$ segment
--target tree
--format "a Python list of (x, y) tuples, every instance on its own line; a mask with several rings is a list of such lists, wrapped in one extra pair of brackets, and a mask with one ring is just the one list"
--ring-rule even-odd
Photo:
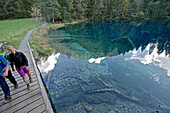
[(42, 16), (43, 17), (48, 21), (56, 22), (55, 21), (55, 20), (60, 19), (61, 19), (61, 10), (60, 12), (61, 8), (57, 0), (47, 0), (49, 1), (44, 0), (40, 0), (39, 2), (35, 4), (36, 7), (40, 7)]
[(23, 0), (25, 1), (19, 0), (0, 0), (0, 18), (1, 20), (8, 19), (15, 19), (24, 18), (28, 18), (32, 16), (29, 14), (29, 10), (31, 10), (31, 8), (34, 3), (34, 1), (32, 0)]

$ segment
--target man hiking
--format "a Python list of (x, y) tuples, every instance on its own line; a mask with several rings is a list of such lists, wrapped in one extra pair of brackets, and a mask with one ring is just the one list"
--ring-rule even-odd
[[(14, 77), (13, 75), (12, 77), (12, 73), (9, 67), (8, 76), (5, 78), (8, 78), (11, 83), (13, 84), (15, 89), (19, 88), (18, 87), (18, 85)], [(5, 54), (5, 57), (1, 52), (0, 55), (4, 57), (7, 61), (8, 62), (7, 58), (8, 59)]]
[(5, 103), (11, 100), (10, 91), (8, 86), (5, 80), (5, 77), (9, 76), (8, 75), (8, 73), (10, 66), (9, 64), (4, 57), (0, 55), (0, 84), (5, 95)]

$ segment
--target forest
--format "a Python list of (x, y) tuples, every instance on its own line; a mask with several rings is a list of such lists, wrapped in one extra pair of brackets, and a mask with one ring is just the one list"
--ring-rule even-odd
[(0, 0), (0, 20), (15, 19), (27, 18), (34, 17), (42, 17), (46, 19), (46, 21), (56, 22), (57, 21), (65, 22), (69, 22), (77, 20), (83, 20), (98, 21), (102, 20), (123, 19), (167, 19), (170, 15), (170, 1), (168, 0), (22, 0)]

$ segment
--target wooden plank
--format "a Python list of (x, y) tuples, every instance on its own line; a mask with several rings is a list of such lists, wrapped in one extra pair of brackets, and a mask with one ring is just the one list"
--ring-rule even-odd
[[(26, 113), (30, 111), (43, 104), (44, 102), (43, 103), (43, 98), (40, 98), (40, 99), (33, 102), (25, 107), (22, 108), (15, 112), (16, 113)], [(44, 108), (43, 111), (41, 108), (40, 111), (42, 110), (43, 112)], [(37, 112), (35, 113), (39, 113), (41, 112)], [(33, 112), (32, 111), (32, 113), (33, 113)]]
[[(23, 78), (19, 75), (14, 75), (12, 76), (16, 79), (14, 80), (19, 80)], [(31, 77), (36, 77), (36, 74), (35, 73), (31, 73)], [(27, 78), (30, 78), (28, 77), (30, 76), (26, 75)], [(7, 77), (6, 80), (9, 80)]]
[[(18, 88), (17, 89), (14, 89), (14, 87), (13, 84), (10, 84), (10, 93), (13, 94), (13, 91), (18, 91), (20, 88), (22, 88), (22, 87), (26, 87), (26, 85), (24, 81), (20, 81), (18, 82)], [(32, 83), (30, 83), (31, 86), (34, 85), (36, 83), (37, 84), (38, 82), (37, 82), (37, 78), (34, 78), (32, 79), (33, 82)], [(0, 92), (0, 97), (3, 95), (4, 95), (3, 91)], [(36, 82), (34, 83), (34, 82)], [(26, 88), (25, 89), (26, 89)]]
[[(17, 79), (18, 88), (25, 85), (25, 83), (22, 79), (18, 81)], [(15, 90), (14, 85), (8, 81), (7, 84), (10, 84), (8, 85), (10, 89), (10, 91)], [(29, 84), (31, 84), (36, 81), (37, 81), (37, 79), (34, 75), (34, 77), (32, 77), (32, 83)], [(2, 89), (0, 86), (0, 96), (3, 94)], [(29, 79), (28, 80), (29, 82)]]
[(34, 101), (39, 99), (42, 98), (41, 92), (38, 91), (38, 93), (35, 89), (35, 91), (29, 93), (19, 98), (15, 99), (15, 100), (3, 105), (2, 106), (0, 110), (0, 112), (5, 113), (12, 113), (30, 104)]
[[(23, 78), (19, 76), (18, 77), (14, 77), (17, 82), (22, 81), (23, 81)], [(13, 84), (8, 80), (10, 79), (6, 78), (6, 81), (8, 85)], [(31, 78), (37, 78), (35, 74), (33, 74), (32, 73)], [(26, 77), (29, 81), (29, 78), (26, 74)]]
[[(20, 90), (22, 91), (16, 94), (12, 95), (11, 94), (12, 100), (11, 101), (15, 100), (15, 99), (25, 95), (29, 93), (35, 91), (33, 90), (39, 89), (38, 86), (38, 84), (37, 84), (33, 86), (32, 86), (30, 90), (31, 91), (27, 91), (24, 87), (24, 90)], [(2, 105), (3, 107), (4, 98), (1, 98), (0, 105), (0, 109)]]
[[(11, 85), (9, 88), (10, 88), (10, 93), (14, 91), (19, 89), (20, 88), (25, 87), (26, 90), (26, 85), (24, 81), (20, 81), (19, 83), (18, 81), (18, 88), (16, 90), (12, 84)], [(33, 83), (36, 82), (37, 79), (33, 79), (33, 82), (29, 84), (32, 86)], [(0, 97), (5, 94), (3, 92), (1, 89), (0, 96)]]
[[(16, 94), (19, 89), (20, 91), (20, 88), (26, 87), (26, 85), (24, 81), (20, 81), (19, 83), (18, 81), (18, 88), (16, 90), (13, 85), (10, 87), (10, 93), (13, 94), (15, 90)], [(31, 80), (34, 82), (30, 83), (30, 86), (32, 86), (36, 84), (38, 84), (37, 80), (38, 79), (34, 78)], [(3, 94), (3, 91), (0, 92), (0, 98)]]
[[(16, 71), (11, 73), (13, 74), (12, 75), (15, 77), (20, 77), (19, 73)], [(30, 70), (31, 75), (32, 74), (36, 74), (34, 70)], [(27, 74), (26, 73), (26, 75), (27, 75)]]
[(2, 111), (2, 113), (14, 113), (20, 109), (21, 109), (26, 106), (30, 104), (32, 104), (32, 102), (40, 99), (41, 98), (43, 97), (40, 97), (41, 93), (40, 93), (36, 95), (35, 95), (28, 99), (22, 102), (17, 104), (17, 105), (5, 110), (6, 111)]
[[(26, 85), (23, 86), (18, 88), (14, 90), (13, 90), (10, 92), (11, 96), (16, 94), (22, 91), (22, 90), (26, 90)], [(32, 87), (38, 84), (38, 82), (36, 81), (30, 84), (31, 88)], [(4, 97), (3, 94), (4, 96), (3, 92), (0, 97), (1, 99), (1, 101)]]
[(34, 109), (33, 109), (27, 113), (41, 113), (47, 110), (46, 109), (44, 102), (43, 104), (42, 104)]
[[(22, 81), (23, 81), (23, 78), (19, 76), (20, 77), (14, 77), (17, 82)], [(9, 87), (11, 84), (14, 85), (8, 80), (10, 79), (6, 78), (6, 81)], [(31, 76), (32, 80), (33, 78), (37, 78), (35, 74), (32, 74)], [(29, 81), (29, 77), (26, 75), (28, 81)]]
[[(12, 99), (11, 101), (13, 101), (18, 98), (27, 94), (34, 91), (34, 90), (38, 90), (39, 92), (38, 86), (39, 88), (38, 84), (36, 85), (30, 88), (32, 89), (29, 91), (23, 90), (20, 92), (14, 95), (11, 95)], [(3, 104), (3, 101), (5, 100), (1, 100), (0, 102), (0, 106), (4, 105)]]
[[(15, 77), (14, 75), (14, 77), (17, 82), (22, 81), (23, 81), (23, 78), (19, 76), (20, 77)], [(12, 85), (10, 84), (14, 85), (8, 80), (10, 79), (6, 78), (6, 81), (8, 85)], [(31, 78), (37, 78), (35, 74), (33, 74), (32, 73)], [(29, 80), (29, 77), (26, 75), (27, 80)]]
[(42, 113), (49, 113), (47, 111), (43, 111)]

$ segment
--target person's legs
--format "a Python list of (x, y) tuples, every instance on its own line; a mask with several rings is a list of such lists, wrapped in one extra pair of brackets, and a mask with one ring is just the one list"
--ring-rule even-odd
[(19, 87), (18, 86), (18, 85), (15, 79), (12, 75), (11, 70), (8, 71), (8, 76), (5, 78), (8, 78), (11, 83), (13, 83), (15, 88)]
[(25, 83), (28, 84), (28, 82), (26, 76), (24, 76), (22, 77)]
[(30, 79), (31, 77), (31, 73), (29, 73), (31, 72), (27, 73)]
[(23, 69), (26, 74), (27, 72), (27, 74), (29, 77), (30, 83), (32, 83), (31, 74), (29, 70), (29, 68), (27, 71), (26, 66), (24, 66)]
[(23, 79), (27, 86), (27, 90), (30, 90), (30, 86), (27, 80), (26, 76), (23, 76)]
[(0, 84), (5, 95), (5, 100), (9, 98), (8, 97), (12, 98), (10, 96), (10, 91), (8, 86), (5, 80), (1, 75), (0, 78)]
[(27, 73), (29, 77), (30, 83), (32, 83), (31, 73)]
[(23, 69), (23, 68), (18, 69), (17, 67), (16, 69), (20, 75), (23, 79), (27, 86), (27, 90), (31, 89), (30, 88), (29, 84), (27, 80), (26, 75)]

